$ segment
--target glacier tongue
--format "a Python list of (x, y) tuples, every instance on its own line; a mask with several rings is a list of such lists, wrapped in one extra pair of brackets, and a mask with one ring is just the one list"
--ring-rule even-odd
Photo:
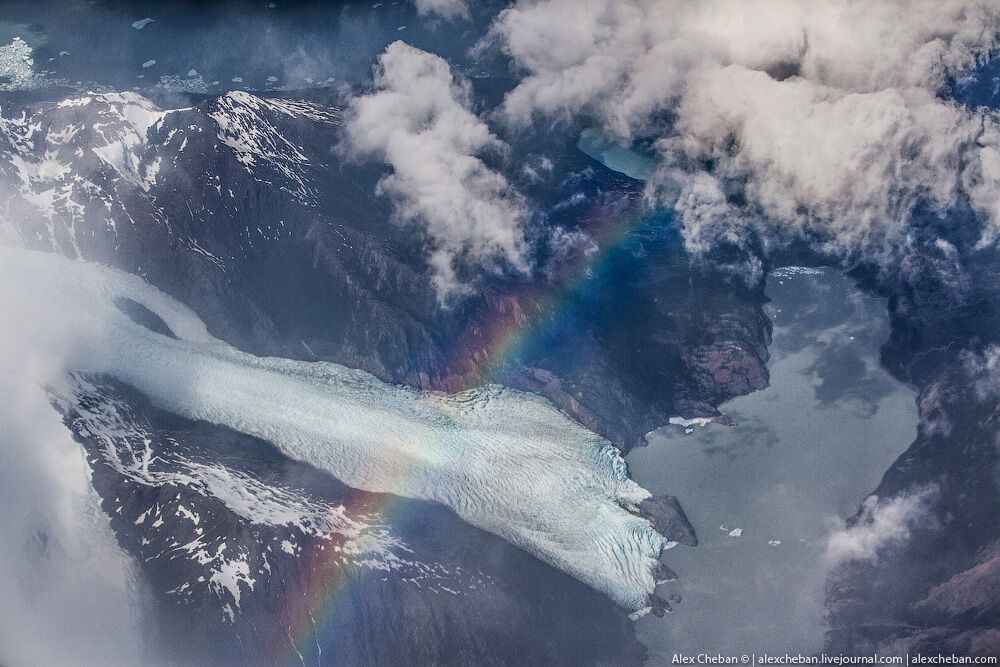
[[(669, 542), (635, 512), (650, 494), (629, 479), (623, 458), (608, 441), (583, 428), (538, 396), (494, 385), (450, 395), (388, 385), (368, 373), (325, 362), (311, 363), (246, 354), (213, 337), (194, 313), (137, 277), (98, 265), (36, 252), (2, 248), (0, 254), (0, 306), (6, 314), (0, 335), (23, 350), (66, 359), (61, 370), (108, 374), (140, 390), (161, 407), (188, 418), (208, 421), (271, 441), (287, 455), (326, 470), (352, 487), (441, 502), (469, 523), (505, 539), (602, 592), (627, 610), (646, 610), (654, 587), (659, 555)], [(177, 338), (160, 335), (131, 320), (114, 303), (125, 297), (141, 304), (161, 317)]]

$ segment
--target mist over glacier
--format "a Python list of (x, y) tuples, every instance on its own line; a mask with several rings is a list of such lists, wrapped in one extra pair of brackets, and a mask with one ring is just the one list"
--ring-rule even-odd
[[(541, 397), (493, 385), (451, 395), (387, 385), (367, 373), (324, 362), (308, 363), (246, 354), (213, 337), (193, 312), (134, 276), (94, 264), (31, 251), (1, 249), (0, 254), (0, 306), (16, 316), (4, 322), (19, 349), (62, 351), (63, 364), (54, 373), (70, 371), (110, 375), (138, 389), (161, 407), (185, 417), (222, 425), (272, 442), (288, 456), (311, 463), (356, 488), (440, 502), (473, 525), (497, 535), (602, 592), (627, 610), (646, 609), (654, 588), (658, 557), (670, 542), (637, 514), (640, 503), (651, 495), (628, 478), (624, 460), (610, 442), (572, 421)], [(158, 333), (127, 316), (120, 306), (125, 299), (139, 304), (159, 317), (174, 336)]]

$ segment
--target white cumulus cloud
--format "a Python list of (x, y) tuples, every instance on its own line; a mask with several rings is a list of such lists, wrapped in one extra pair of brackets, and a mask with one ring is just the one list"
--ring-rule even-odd
[(830, 567), (851, 561), (874, 561), (884, 549), (904, 543), (910, 537), (913, 526), (933, 521), (927, 508), (937, 491), (936, 487), (928, 486), (887, 499), (881, 499), (877, 496), (869, 496), (862, 505), (860, 517), (854, 525), (837, 530), (829, 536), (824, 559)]
[(803, 237), (844, 258), (885, 259), (906, 246), (908, 222), (917, 203), (941, 210), (967, 203), (990, 222), (987, 241), (1000, 223), (1000, 132), (995, 114), (962, 107), (941, 96), (946, 82), (983, 59), (998, 42), (1000, 4), (973, 0), (868, 0), (708, 0), (696, 4), (682, 0), (521, 0), (499, 14), (488, 37), (511, 57), (524, 78), (506, 97), (502, 113), (511, 123), (524, 125), (540, 118), (584, 118), (601, 126), (606, 134), (625, 142), (640, 138), (652, 141), (662, 165), (649, 184), (649, 195), (677, 206), (690, 249), (703, 250), (722, 240), (742, 246), (757, 238), (763, 245), (792, 236)]
[(413, 0), (418, 12), (422, 16), (433, 16), (445, 19), (469, 18), (469, 9), (465, 0)]
[(994, 345), (989, 345), (980, 353), (967, 352), (963, 355), (962, 360), (964, 368), (974, 381), (974, 386), (979, 396), (982, 400), (1000, 395), (1000, 346)]
[(390, 44), (379, 57), (372, 91), (353, 100), (347, 125), (347, 150), (356, 157), (378, 160), (390, 166), (392, 171), (379, 182), (379, 192), (391, 197), (400, 220), (416, 224), (426, 232), (435, 284), (442, 300), (469, 287), (467, 278), (479, 269), (528, 271), (524, 225), (527, 214), (525, 203), (500, 172), (492, 169), (481, 159), (488, 154), (501, 155), (506, 147), (472, 111), (468, 85), (454, 77), (446, 60), (398, 41)]
[(54, 310), (34, 288), (14, 287), (6, 282), (0, 285), (0, 298), (5, 314), (0, 336), (0, 490), (0, 664), (41, 665), (45, 664), (118, 665), (163, 662), (150, 651), (156, 648), (145, 628), (149, 613), (143, 585), (135, 564), (119, 547), (90, 479), (90, 470), (83, 451), (50, 403), (47, 387), (58, 387), (64, 378), (62, 362), (79, 341), (67, 326), (32, 332), (23, 323), (38, 311)]

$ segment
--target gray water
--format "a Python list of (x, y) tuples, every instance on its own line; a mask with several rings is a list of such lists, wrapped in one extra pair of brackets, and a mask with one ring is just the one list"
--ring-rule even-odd
[(823, 558), (825, 540), (877, 485), (884, 472), (915, 438), (917, 418), (914, 392), (887, 375), (878, 365), (878, 349), (890, 333), (884, 300), (860, 294), (845, 277), (829, 269), (810, 274), (784, 269), (769, 277), (767, 294), (773, 301), (766, 307), (774, 325), (769, 387), (722, 406), (737, 426), (667, 427), (649, 435), (649, 446), (635, 450), (627, 457), (633, 478), (650, 491), (678, 496), (701, 540), (697, 548), (677, 546), (662, 558), (681, 578), (658, 590), (659, 594), (679, 593), (683, 599), (666, 618), (645, 617), (638, 622), (639, 638), (650, 648), (650, 664), (669, 664), (673, 653), (815, 652), (821, 649), (824, 636), (823, 599), (826, 570)]
[(595, 128), (587, 128), (581, 134), (577, 144), (577, 148), (592, 158), (600, 162), (610, 169), (639, 180), (646, 180), (655, 169), (655, 163), (652, 158), (628, 147), (624, 147), (608, 138)]

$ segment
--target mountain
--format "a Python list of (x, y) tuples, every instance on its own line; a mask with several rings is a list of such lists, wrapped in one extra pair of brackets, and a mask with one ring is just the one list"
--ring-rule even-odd
[[(341, 158), (343, 104), (329, 93), (268, 97), (235, 91), (218, 97), (173, 96), (157, 102), (133, 93), (88, 94), (62, 99), (27, 93), (9, 95), (0, 113), (0, 175), (10, 191), (4, 236), (21, 246), (96, 261), (134, 273), (193, 309), (214, 335), (252, 354), (334, 362), (367, 371), (388, 382), (452, 392), (495, 382), (540, 394), (577, 420), (626, 449), (673, 416), (715, 415), (718, 402), (765, 385), (769, 324), (762, 311), (763, 297), (689, 261), (668, 218), (639, 215), (641, 184), (607, 169), (560, 140), (531, 147), (554, 164), (548, 186), (533, 189), (551, 221), (594, 238), (599, 262), (552, 253), (546, 265), (530, 276), (482, 275), (472, 296), (442, 308), (433, 289), (419, 231), (396, 222), (388, 204), (375, 193), (381, 171)], [(157, 628), (190, 659), (209, 655), (233, 665), (264, 656), (277, 664), (292, 655), (325, 663), (464, 662), (640, 662), (643, 654), (625, 613), (601, 594), (433, 504), (358, 491), (248, 435), (168, 413), (110, 377), (81, 376), (54, 401), (89, 457), (93, 480), (120, 546), (135, 559), (154, 593)], [(662, 532), (691, 545), (695, 539), (677, 502), (666, 498), (651, 512)], [(174, 335), (157, 315), (128, 300), (119, 305), (133, 320), (166, 335)], [(520, 174), (520, 151), (503, 166), (512, 180)], [(658, 579), (674, 576), (662, 565)], [(658, 613), (670, 604), (655, 598)]]
[[(990, 373), (1000, 314), (996, 252), (987, 248), (955, 256), (944, 243), (919, 245), (898, 275), (876, 279), (864, 275), (861, 280), (889, 296), (892, 336), (882, 349), (883, 364), (897, 377), (917, 388), (920, 420), (916, 440), (887, 472), (872, 495), (883, 503), (922, 495), (924, 500), (908, 528), (906, 541), (874, 558), (850, 562), (833, 571), (827, 585), (830, 650), (861, 653), (971, 655), (988, 656), (1000, 653), (1000, 634), (997, 629), (1000, 594), (996, 561), (1000, 532), (1000, 494), (997, 483), (1000, 460), (997, 444), (998, 397)], [(866, 519), (862, 510), (852, 521), (863, 525)]]

